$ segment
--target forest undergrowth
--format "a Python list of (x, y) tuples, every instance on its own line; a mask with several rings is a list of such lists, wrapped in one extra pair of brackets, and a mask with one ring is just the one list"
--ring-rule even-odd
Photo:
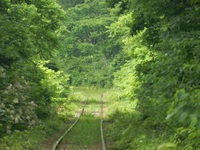
[[(144, 121), (140, 114), (136, 109), (137, 100), (126, 100), (122, 98), (122, 92), (119, 91), (119, 89), (103, 89), (92, 87), (80, 87), (76, 88), (72, 88), (71, 95), (70, 93), (69, 98), (58, 110), (58, 115), (53, 116), (49, 119), (45, 121), (41, 124), (32, 129), (22, 132), (16, 131), (11, 135), (5, 136), (0, 145), (2, 150), (20, 150), (24, 149), (31, 150), (29, 149), (38, 150), (50, 150), (53, 146), (54, 142), (59, 138), (72, 123), (75, 119), (76, 112), (81, 108), (84, 101), (88, 99), (100, 99), (103, 92), (105, 95), (107, 111), (106, 112), (106, 116), (104, 122), (104, 129), (106, 144), (108, 150), (156, 150), (160, 146), (164, 145), (164, 148), (160, 148), (159, 150), (166, 150), (170, 149), (179, 150), (192, 150), (189, 148), (185, 147), (185, 145), (181, 145), (177, 146), (174, 142), (172, 135), (169, 131), (164, 130), (155, 126), (151, 127), (147, 127), (146, 123), (149, 123), (146, 121)], [(80, 149), (81, 147), (84, 149), (96, 139), (89, 133), (91, 128), (95, 125), (94, 121), (86, 122), (84, 132), (82, 131), (84, 126), (77, 127), (74, 132), (78, 132), (78, 138), (72, 134), (65, 138), (62, 143), (64, 143), (63, 147), (67, 146), (67, 142), (72, 149), (76, 147)], [(99, 127), (100, 121), (97, 120), (95, 129), (100, 131)], [(93, 108), (94, 110), (93, 106), (89, 106), (90, 112)], [(70, 139), (69, 143), (65, 140)], [(100, 149), (101, 145), (97, 144)], [(84, 137), (88, 134), (88, 138)], [(99, 138), (97, 134), (97, 142)], [(89, 118), (85, 118), (86, 120)]]
[(106, 137), (106, 139), (108, 150), (184, 150), (193, 150), (189, 145), (181, 144), (177, 144), (175, 141), (176, 137), (173, 136), (175, 130), (171, 129), (167, 130), (163, 127), (156, 126), (148, 126), (149, 121), (152, 121), (141, 117), (142, 115), (136, 110), (137, 104), (137, 100), (128, 100), (122, 97), (123, 92), (118, 89), (109, 89), (106, 96), (108, 109), (107, 114), (106, 120), (104, 122)]

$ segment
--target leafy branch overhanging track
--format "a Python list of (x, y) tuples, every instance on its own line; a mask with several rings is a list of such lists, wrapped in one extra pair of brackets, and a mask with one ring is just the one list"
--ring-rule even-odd
[[(59, 145), (64, 137), (69, 133), (72, 129), (79, 121), (81, 117), (84, 113), (85, 108), (88, 103), (88, 99), (83, 106), (83, 107), (80, 114), (73, 124), (67, 129), (65, 133), (61, 136), (60, 137), (54, 144), (52, 150), (56, 150)], [(104, 107), (104, 94), (101, 94), (101, 119), (100, 126), (101, 136), (101, 140), (102, 150), (106, 150), (106, 145), (103, 132), (103, 121), (104, 113), (103, 115), (104, 111), (103, 109)]]

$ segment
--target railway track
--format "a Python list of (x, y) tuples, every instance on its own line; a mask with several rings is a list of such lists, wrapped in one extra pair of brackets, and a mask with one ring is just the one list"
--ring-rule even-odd
[[(71, 125), (58, 139), (54, 144), (52, 148), (52, 150), (58, 150), (61, 144), (63, 139), (66, 138), (75, 127), (76, 126), (81, 123), (80, 120), (83, 116), (89, 114), (93, 116), (94, 118), (96, 117), (100, 118), (99, 128), (100, 132), (100, 139), (102, 140), (98, 142), (101, 143), (101, 148), (98, 149), (106, 150), (106, 143), (104, 138), (103, 123), (104, 114), (105, 100), (104, 94), (101, 94), (101, 96), (100, 100), (96, 101), (96, 104), (97, 102), (99, 106), (100, 104), (100, 108), (96, 108), (95, 110), (89, 111), (88, 112), (87, 107), (90, 107), (94, 101), (86, 100), (84, 104), (84, 106), (83, 104), (80, 112), (80, 110), (76, 112), (75, 117), (77, 117), (76, 119)], [(66, 148), (65, 150), (67, 150)]]

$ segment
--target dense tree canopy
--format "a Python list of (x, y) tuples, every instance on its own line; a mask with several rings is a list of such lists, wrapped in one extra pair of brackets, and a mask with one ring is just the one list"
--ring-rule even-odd
[(82, 4), (80, 4), (66, 10), (67, 15), (66, 18), (66, 24), (68, 31), (68, 33), (63, 42), (64, 44), (63, 50), (60, 55), (61, 55), (60, 59), (64, 62), (61, 63), (64, 64), (63, 68), (65, 68), (66, 72), (70, 74), (72, 81), (72, 85), (89, 85), (110, 86), (112, 81), (112, 66), (110, 63), (115, 57), (118, 53), (120, 49), (119, 44), (112, 39), (107, 36), (109, 35), (106, 31), (106, 26), (108, 26), (113, 22), (115, 18), (110, 15), (106, 6), (105, 2), (95, 1), (88, 1)]
[[(56, 72), (44, 66), (44, 60), (50, 58), (60, 46), (59, 37), (63, 30), (61, 20), (64, 16), (64, 12), (58, 4), (54, 0), (36, 1), (20, 1), (2, 0), (0, 3), (0, 68), (0, 117), (1, 115), (0, 124), (0, 130), (1, 136), (6, 133), (10, 133), (15, 130), (22, 130), (35, 125), (39, 119), (46, 118), (49, 114), (49, 107), (53, 98), (57, 97), (60, 90), (57, 85), (62, 86), (66, 90), (68, 77), (65, 77), (65, 82), (58, 79), (63, 75), (62, 72)], [(50, 78), (57, 79), (56, 83)], [(63, 83), (66, 83), (64, 86)]]
[[(128, 24), (124, 24), (124, 27), (129, 29), (125, 37), (123, 48), (131, 58), (116, 74), (115, 84), (123, 88), (125, 92), (124, 92), (129, 98), (138, 100), (138, 104), (137, 108), (141, 114), (141, 119), (147, 123), (151, 128), (174, 128), (174, 132), (177, 128), (179, 130), (175, 132), (178, 136), (184, 136), (182, 140), (195, 141), (193, 147), (197, 147), (197, 139), (199, 135), (193, 132), (199, 132), (200, 123), (199, 121), (200, 117), (199, 94), (199, 52), (200, 44), (199, 46), (200, 20), (199, 16), (200, 10), (200, 6), (198, 1), (190, 1), (186, 0), (178, 1), (154, 1), (150, 0), (146, 1), (111, 1), (108, 2), (110, 7), (118, 7), (120, 18), (124, 16), (130, 15)], [(114, 24), (111, 27), (121, 22), (120, 19)], [(111, 33), (114, 32), (115, 28), (111, 28)], [(125, 3), (127, 7), (122, 7)]]

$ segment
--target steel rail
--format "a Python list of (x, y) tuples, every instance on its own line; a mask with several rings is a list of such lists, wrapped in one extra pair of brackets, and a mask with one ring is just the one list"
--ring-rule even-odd
[(61, 136), (60, 137), (54, 144), (52, 148), (52, 150), (56, 150), (56, 149), (59, 145), (62, 140), (71, 130), (78, 122), (80, 119), (80, 118), (84, 112), (85, 107), (87, 103), (87, 101), (86, 101), (79, 116), (73, 124), (67, 129), (65, 133)]
[[(79, 121), (81, 116), (83, 115), (85, 107), (88, 102), (88, 99), (83, 106), (82, 110), (80, 114), (73, 124), (68, 128), (62, 136), (60, 136), (60, 137), (54, 144), (52, 150), (56, 150), (59, 145), (64, 137), (67, 135), (78, 122)], [(103, 125), (103, 120), (104, 116), (103, 118), (104, 113), (103, 115), (104, 100), (104, 96), (105, 95), (101, 94), (101, 116), (100, 114), (101, 120), (100, 124), (101, 136), (101, 140), (102, 150), (106, 150), (106, 143), (104, 138)]]
[(103, 128), (103, 107), (104, 107), (103, 103), (104, 97), (103, 99), (104, 95), (102, 93), (101, 98), (101, 104), (102, 102), (101, 111), (101, 123), (100, 127), (101, 131), (101, 138), (102, 146), (102, 150), (106, 150), (106, 145), (104, 137)]

